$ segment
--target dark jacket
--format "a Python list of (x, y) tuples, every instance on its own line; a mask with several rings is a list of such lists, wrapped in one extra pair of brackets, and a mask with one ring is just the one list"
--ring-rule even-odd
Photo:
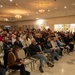
[(38, 54), (36, 53), (41, 51), (39, 47), (40, 46), (36, 44), (36, 45), (31, 44), (29, 47), (30, 51), (29, 49), (29, 52), (31, 56)]
[(70, 41), (68, 37), (64, 37), (64, 42), (67, 46), (68, 45)]
[(45, 40), (44, 47), (45, 49), (49, 49), (53, 47), (52, 46), (50, 42), (46, 41)]
[(3, 45), (4, 54), (10, 50), (10, 48), (14, 47), (13, 46), (11, 42), (7, 42), (9, 43), (4, 42)]
[(18, 46), (20, 48), (24, 47), (23, 46), (21, 42), (22, 41), (15, 41), (14, 44), (14, 46)]

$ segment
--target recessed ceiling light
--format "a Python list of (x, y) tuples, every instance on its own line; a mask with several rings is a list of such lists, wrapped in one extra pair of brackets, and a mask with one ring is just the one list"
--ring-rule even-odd
[(50, 10), (47, 11), (50, 12)]
[(13, 0), (10, 0), (11, 3)]
[(64, 9), (68, 8), (66, 7), (68, 6), (64, 6)]
[(29, 14), (26, 15), (29, 16)]
[(18, 3), (16, 3), (16, 6), (18, 6)]
[(71, 4), (74, 5), (75, 5), (75, 3)]
[(53, 8), (56, 9), (58, 8)]
[(38, 14), (38, 12), (35, 13)]
[(3, 5), (0, 5), (0, 7), (3, 7)]

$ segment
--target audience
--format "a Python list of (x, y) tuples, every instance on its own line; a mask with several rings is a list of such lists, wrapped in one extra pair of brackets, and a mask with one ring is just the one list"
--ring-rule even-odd
[[(0, 41), (1, 45), (0, 46), (2, 46), (4, 54), (3, 59), (4, 57), (4, 67), (0, 66), (0, 75), (4, 75), (6, 71), (5, 72), (5, 68), (7, 71), (7, 67), (12, 68), (10, 69), (18, 70), (18, 69), (20, 70), (20, 74), (22, 75), (26, 75), (26, 73), (30, 74), (29, 72), (25, 70), (23, 63), (23, 60), (19, 59), (17, 55), (18, 49), (23, 49), (25, 52), (26, 55), (28, 48), (29, 50), (29, 54), (30, 52), (31, 57), (38, 59), (40, 59), (40, 64), (39, 69), (42, 74), (44, 72), (42, 66), (43, 68), (43, 59), (46, 62), (47, 66), (51, 67), (55, 66), (53, 65), (55, 60), (57, 60), (58, 61), (61, 56), (62, 58), (63, 54), (63, 50), (67, 49), (67, 53), (70, 54), (71, 51), (72, 53), (74, 49), (75, 37), (75, 31), (73, 34), (70, 32), (52, 32), (49, 28), (48, 30), (44, 29), (45, 30), (36, 29), (32, 28), (34, 29), (28, 29), (24, 31), (10, 30), (4, 29), (0, 31)], [(44, 55), (44, 53), (50, 54), (52, 55), (47, 57), (51, 59), (49, 61)]]

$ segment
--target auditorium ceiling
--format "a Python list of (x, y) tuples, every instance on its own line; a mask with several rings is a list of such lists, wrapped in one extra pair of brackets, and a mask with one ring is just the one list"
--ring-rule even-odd
[(14, 21), (27, 20), (31, 20), (42, 19), (46, 19), (59, 17), (70, 16), (75, 16), (75, 0), (0, 0), (0, 21)]

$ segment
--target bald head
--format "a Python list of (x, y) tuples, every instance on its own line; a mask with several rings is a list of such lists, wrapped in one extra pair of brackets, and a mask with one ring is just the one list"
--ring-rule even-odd
[(36, 45), (36, 41), (37, 40), (33, 39), (31, 41), (32, 44)]

